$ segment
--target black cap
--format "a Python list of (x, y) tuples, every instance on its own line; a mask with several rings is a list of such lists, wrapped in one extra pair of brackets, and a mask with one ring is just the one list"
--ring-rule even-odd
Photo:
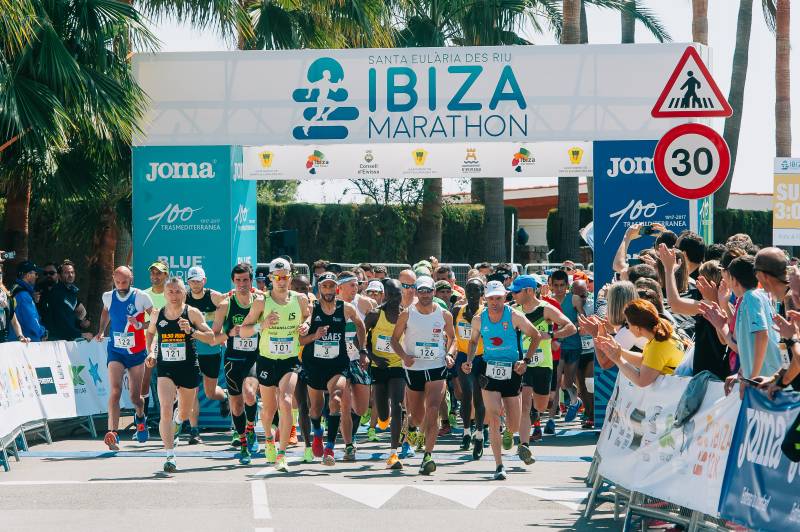
[(317, 282), (318, 285), (326, 281), (331, 281), (338, 284), (337, 277), (337, 275), (331, 272), (326, 272), (324, 273), (318, 277)]
[(17, 266), (17, 273), (18, 277), (21, 277), (32, 271), (39, 273), (42, 271), (33, 261), (26, 261), (20, 262)]

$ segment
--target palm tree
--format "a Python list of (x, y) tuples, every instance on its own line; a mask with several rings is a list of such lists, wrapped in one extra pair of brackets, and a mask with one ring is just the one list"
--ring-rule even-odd
[(707, 16), (708, 10), (708, 0), (692, 0), (692, 35), (693, 41), (706, 45), (708, 45), (708, 20)]
[(621, 43), (635, 43), (635, 25), (636, 21), (629, 9), (636, 5), (636, 0), (625, 0), (626, 7), (630, 8), (627, 10), (620, 10), (621, 22)]
[(775, 0), (776, 63), (775, 70), (776, 96), (775, 109), (775, 121), (776, 157), (791, 157), (791, 116), (790, 83), (790, 4), (789, 0)]

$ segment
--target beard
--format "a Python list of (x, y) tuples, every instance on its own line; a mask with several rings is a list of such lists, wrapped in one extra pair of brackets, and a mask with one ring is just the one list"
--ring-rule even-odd
[(321, 294), (320, 296), (322, 300), (328, 303), (330, 303), (334, 301), (336, 296), (334, 295), (336, 294)]

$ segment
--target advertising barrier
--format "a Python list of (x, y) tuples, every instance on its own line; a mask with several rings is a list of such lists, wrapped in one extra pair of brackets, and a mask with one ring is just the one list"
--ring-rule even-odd
[(794, 158), (776, 158), (774, 164), (773, 215), (773, 246), (793, 246), (800, 245), (800, 159)]

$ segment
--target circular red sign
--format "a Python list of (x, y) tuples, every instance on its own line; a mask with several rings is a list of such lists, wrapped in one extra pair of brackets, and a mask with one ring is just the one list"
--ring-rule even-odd
[(677, 126), (665, 133), (656, 146), (653, 159), (654, 171), (660, 183), (669, 193), (684, 199), (698, 199), (706, 197), (717, 191), (727, 179), (730, 168), (730, 152), (726, 142), (715, 130), (705, 125), (696, 123), (688, 123)]

